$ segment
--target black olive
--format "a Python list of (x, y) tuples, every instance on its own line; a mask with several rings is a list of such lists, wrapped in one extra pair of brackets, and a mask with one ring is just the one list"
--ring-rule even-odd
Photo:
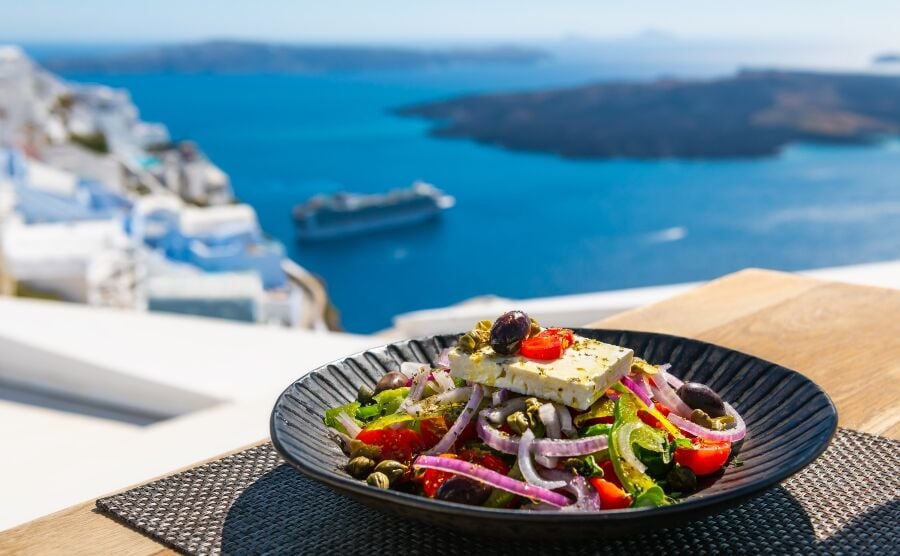
[(531, 327), (531, 321), (527, 314), (521, 311), (510, 311), (500, 316), (493, 324), (490, 330), (490, 345), (496, 353), (503, 355), (510, 355), (517, 352), (522, 341), (527, 338)]
[(712, 389), (705, 385), (691, 382), (685, 382), (677, 391), (678, 396), (692, 409), (700, 409), (709, 416), (714, 418), (726, 415), (724, 404), (721, 398)]
[(398, 371), (392, 371), (381, 377), (376, 386), (375, 391), (376, 394), (382, 391), (403, 387), (407, 385), (408, 379), (405, 375)]
[(436, 493), (435, 498), (442, 500), (470, 505), (482, 505), (488, 498), (492, 492), (492, 488), (485, 484), (463, 476), (454, 476), (442, 484)]

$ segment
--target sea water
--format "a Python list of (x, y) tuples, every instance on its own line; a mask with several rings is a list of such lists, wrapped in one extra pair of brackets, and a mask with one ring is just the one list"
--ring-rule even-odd
[[(69, 75), (72, 80), (100, 82), (129, 89), (144, 119), (166, 123), (175, 138), (192, 139), (231, 176), (237, 198), (256, 207), (264, 230), (285, 244), (291, 257), (323, 279), (348, 331), (369, 332), (389, 326), (393, 315), (406, 311), (443, 306), (486, 293), (518, 299), (707, 279), (750, 266), (795, 270), (900, 258), (900, 146), (894, 141), (871, 147), (791, 146), (778, 156), (758, 159), (690, 161), (572, 161), (545, 154), (513, 152), (472, 142), (429, 137), (430, 122), (394, 116), (395, 107), (478, 92), (525, 89), (613, 79), (650, 77), (654, 69), (569, 67), (545, 63), (537, 67), (456, 68), (339, 75)], [(436, 221), (412, 227), (323, 243), (296, 243), (290, 214), (292, 206), (317, 193), (338, 191), (377, 192), (404, 186), (418, 178), (431, 182), (457, 198), (457, 205)]]

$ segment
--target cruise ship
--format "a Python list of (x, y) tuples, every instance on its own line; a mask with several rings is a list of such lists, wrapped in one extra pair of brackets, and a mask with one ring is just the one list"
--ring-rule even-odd
[(293, 217), (296, 223), (298, 240), (313, 241), (346, 237), (372, 231), (400, 227), (425, 221), (436, 217), (444, 210), (453, 206), (456, 200), (427, 182), (417, 181), (407, 188), (395, 190), (385, 194), (362, 195), (349, 193), (340, 193), (332, 195), (318, 195), (295, 207), (293, 211)]

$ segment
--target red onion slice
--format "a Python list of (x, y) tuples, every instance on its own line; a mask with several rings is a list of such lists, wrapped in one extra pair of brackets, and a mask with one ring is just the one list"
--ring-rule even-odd
[(398, 409), (398, 412), (406, 411), (408, 408), (420, 399), (428, 382), (428, 378), (431, 373), (430, 367), (424, 364), (420, 369), (412, 378), (412, 385), (407, 397), (402, 403)]
[(542, 439), (535, 442), (534, 453), (550, 457), (572, 457), (590, 454), (604, 449), (608, 447), (608, 437), (604, 435), (597, 435), (579, 439), (567, 440)]
[(675, 389), (679, 388), (683, 385), (683, 381), (672, 375), (663, 370), (665, 380)]
[(554, 406), (550, 403), (543, 403), (538, 410), (538, 415), (545, 428), (547, 438), (558, 439), (562, 437), (561, 426), (558, 419), (558, 415)]
[(508, 400), (498, 407), (493, 408), (487, 412), (487, 419), (493, 423), (498, 425), (504, 423), (507, 417), (511, 414), (525, 409), (525, 397), (519, 397)]
[(450, 376), (447, 371), (439, 369), (432, 372), (432, 378), (439, 391), (444, 392), (452, 390), (456, 388), (456, 385)]
[(509, 390), (502, 388), (500, 388), (492, 394), (492, 407), (498, 406), (509, 399)]
[(598, 494), (588, 483), (583, 476), (574, 475), (570, 472), (553, 469), (546, 472), (545, 476), (554, 480), (561, 480), (566, 481), (567, 485), (565, 489), (575, 495), (576, 499), (575, 503), (565, 507), (561, 511), (599, 511), (601, 507), (600, 499)]
[(664, 370), (660, 369), (659, 374), (654, 379), (651, 389), (655, 397), (667, 408), (674, 414), (685, 418), (689, 417), (692, 411), (690, 407), (686, 405), (668, 383), (669, 378)]
[(412, 379), (420, 372), (426, 369), (430, 369), (430, 365), (426, 363), (423, 363), (411, 361), (403, 361), (400, 365), (400, 372), (408, 378)]
[[(723, 402), (725, 407), (726, 413), (734, 418), (736, 422), (736, 428), (720, 431), (715, 431), (701, 426), (682, 418), (677, 415), (670, 415), (669, 420), (683, 431), (708, 440), (734, 442), (743, 439), (746, 435), (746, 425), (739, 413), (727, 402)], [(683, 381), (669, 374), (664, 374), (665, 380), (674, 388), (679, 388), (683, 385)]]
[(522, 435), (520, 440), (517, 454), (518, 456), (518, 465), (523, 477), (527, 483), (546, 489), (551, 490), (557, 489), (566, 486), (566, 481), (548, 481), (540, 476), (534, 466), (531, 455), (532, 445), (535, 439), (533, 431), (527, 428)]
[(472, 387), (471, 395), (466, 405), (456, 420), (447, 432), (435, 446), (426, 452), (427, 455), (434, 455), (443, 453), (449, 451), (453, 446), (459, 436), (475, 415), (482, 400), (484, 395), (484, 391), (481, 385), (477, 384)]
[(479, 465), (453, 458), (445, 458), (421, 455), (413, 463), (413, 467), (434, 469), (464, 476), (484, 483), (488, 485), (523, 497), (542, 502), (558, 507), (564, 507), (570, 504), (571, 500), (564, 495), (516, 480)]
[[(569, 440), (545, 439), (535, 440), (533, 450), (535, 454), (548, 457), (574, 457), (592, 453), (608, 448), (608, 437), (604, 435), (599, 435)], [(508, 435), (496, 429), (489, 424), (487, 416), (488, 411), (482, 411), (479, 415), (476, 427), (477, 434), (482, 441), (490, 447), (501, 452), (514, 455), (518, 453), (520, 437)]]
[(434, 365), (439, 367), (450, 368), (449, 355), (450, 348), (444, 348), (440, 353), (436, 361)]
[(573, 424), (571, 413), (565, 405), (557, 403), (553, 403), (554, 407), (556, 410), (560, 424), (561, 431), (566, 437), (573, 438), (577, 437), (577, 431)]
[(708, 429), (679, 416), (670, 414), (669, 419), (671, 422), (682, 430), (695, 436), (708, 440), (734, 442), (743, 439), (746, 435), (746, 426), (742, 418), (731, 405), (726, 402), (724, 403), (726, 414), (732, 416), (736, 422), (736, 427), (728, 430), (718, 431)]
[(649, 396), (635, 381), (630, 378), (626, 376), (621, 379), (622, 384), (624, 385), (640, 399), (646, 406), (651, 407), (653, 406), (653, 402)]

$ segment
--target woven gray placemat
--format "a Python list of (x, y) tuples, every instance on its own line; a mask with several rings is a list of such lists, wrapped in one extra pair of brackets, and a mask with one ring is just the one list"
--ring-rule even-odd
[(174, 549), (191, 554), (401, 554), (454, 555), (488, 550), (495, 554), (547, 553), (552, 554), (720, 554), (797, 553), (889, 554), (900, 552), (900, 442), (841, 428), (826, 452), (814, 463), (781, 485), (739, 506), (681, 527), (665, 529), (632, 538), (545, 544), (475, 538), (388, 516), (336, 494), (286, 465), (268, 443), (110, 497), (97, 500), (99, 510)]

